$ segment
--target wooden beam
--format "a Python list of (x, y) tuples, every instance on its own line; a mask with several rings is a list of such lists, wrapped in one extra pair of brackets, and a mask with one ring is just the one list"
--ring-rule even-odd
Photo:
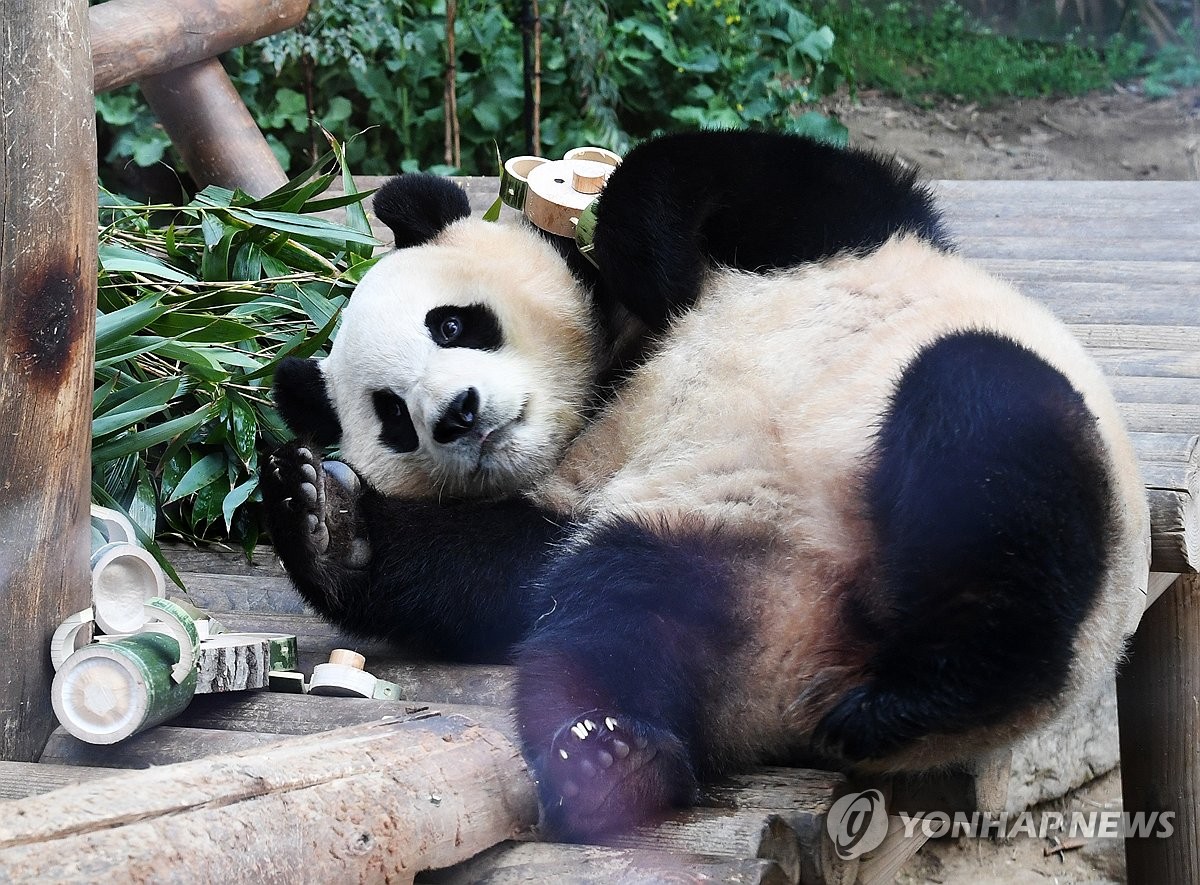
[[(416, 722), (382, 722), (293, 739), (261, 749), (125, 774), (119, 788), (99, 793), (93, 784), (69, 787), (11, 804), (0, 818), (0, 880), (43, 881), (157, 881), (168, 871), (184, 877), (190, 872), (208, 881), (409, 881), (420, 870), (450, 866), (527, 830), (538, 819), (535, 786), (516, 747), (501, 734), (459, 717), (436, 717)], [(245, 845), (248, 833), (264, 851), (230, 850)]]
[(182, 156), (187, 169), (200, 187), (213, 184), (231, 188), (239, 187), (253, 196), (264, 196), (286, 183), (286, 175), (219, 61), (209, 59), (141, 80), (139, 84), (148, 102)]
[(0, 671), (0, 759), (34, 760), (54, 724), (49, 695), (51, 674), (48, 639), (65, 616), (86, 606), (90, 596), (88, 506), (90, 494), (90, 422), (96, 301), (96, 149), (85, 1), (81, 0), (0, 1), (5, 36), (0, 47), (0, 189), (0, 472), (0, 645), (6, 660)]
[(89, 9), (95, 89), (97, 94), (192, 63), (212, 58), (228, 50), (295, 26), (302, 20), (308, 8), (308, 0), (176, 0), (168, 4), (157, 0), (109, 0)]
[(1117, 679), (1123, 804), (1126, 812), (1174, 812), (1174, 834), (1168, 838), (1127, 838), (1125, 850), (1129, 885), (1157, 885), (1161, 883), (1200, 882), (1200, 646), (1200, 576), (1182, 576), (1144, 615), (1132, 641), (1128, 661), (1120, 671)]
[(569, 882), (573, 885), (630, 885), (655, 882), (684, 883), (718, 882), (733, 885), (786, 885), (791, 881), (776, 863), (762, 859), (732, 859), (704, 855), (669, 853), (642, 849), (619, 849), (588, 845), (505, 842), (457, 866), (422, 875), (421, 881), (427, 885), (520, 885), (524, 883), (552, 883)]

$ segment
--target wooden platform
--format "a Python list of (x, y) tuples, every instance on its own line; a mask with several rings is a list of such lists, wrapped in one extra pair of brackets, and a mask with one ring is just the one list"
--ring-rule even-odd
[[(1200, 222), (1200, 183), (1077, 183), (945, 182), (938, 185), (963, 252), (1044, 302), (1073, 327), (1109, 374), (1138, 449), (1153, 513), (1153, 591), (1162, 592), (1178, 574), (1192, 573), (1200, 562)], [(171, 550), (194, 603), (217, 614), (229, 629), (295, 633), (300, 637), (301, 667), (308, 671), (334, 648), (349, 645), (366, 654), (368, 671), (401, 685), (406, 701), (378, 701), (260, 693), (201, 696), (175, 721), (112, 748), (87, 746), (59, 732), (52, 737), (39, 765), (0, 763), (0, 800), (33, 797), (75, 781), (91, 785), (1, 808), (0, 818), (35, 817), (50, 808), (75, 808), (68, 828), (37, 836), (0, 822), (0, 874), (7, 853), (42, 839), (53, 845), (84, 846), (136, 823), (128, 811), (106, 811), (111, 798), (155, 789), (176, 767), (95, 783), (118, 769), (142, 768), (238, 752), (217, 767), (229, 773), (263, 764), (259, 749), (292, 735), (320, 747), (318, 735), (343, 725), (359, 728), (339, 742), (374, 742), (373, 725), (395, 716), (397, 733), (426, 739), (431, 713), (457, 728), (460, 714), (502, 736), (514, 734), (509, 711), (513, 673), (508, 667), (431, 664), (405, 660), (383, 646), (354, 645), (306, 612), (268, 549), (260, 549), (249, 564), (239, 552)], [(825, 832), (825, 812), (846, 783), (836, 774), (775, 768), (710, 787), (705, 805), (652, 830), (640, 831), (603, 846), (560, 846), (504, 841), (460, 866), (419, 876), (418, 881), (459, 882), (571, 881), (886, 882), (921, 843), (896, 833), (862, 860), (839, 861)], [(301, 770), (252, 792), (244, 778), (214, 789), (186, 813), (201, 813), (265, 794), (315, 789)], [(527, 837), (532, 783), (508, 784), (505, 803)], [(424, 855), (440, 864), (465, 858), (500, 838), (482, 826), (455, 830), (454, 845), (469, 828), (480, 842), (462, 842), (459, 855)], [(477, 209), (492, 203), (495, 179), (468, 179), (464, 182)], [(1197, 845), (1195, 809), (1177, 821), (1177, 838)], [(363, 852), (399, 834), (365, 829)], [(286, 878), (283, 860), (262, 879)], [(1200, 764), (1194, 742), (1188, 747), (1193, 773)], [(260, 850), (285, 852), (286, 846), (272, 840)], [(199, 775), (180, 765), (183, 778)]]

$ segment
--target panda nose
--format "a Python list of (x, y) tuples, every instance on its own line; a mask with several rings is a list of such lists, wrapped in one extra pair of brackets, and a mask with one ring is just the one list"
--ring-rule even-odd
[(478, 391), (472, 387), (458, 394), (434, 426), (433, 437), (437, 443), (448, 444), (467, 434), (475, 426), (479, 401)]

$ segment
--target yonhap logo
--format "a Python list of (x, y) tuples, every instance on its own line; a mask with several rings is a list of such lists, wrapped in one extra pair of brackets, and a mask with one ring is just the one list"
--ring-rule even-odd
[(888, 817), (882, 793), (877, 788), (845, 795), (834, 802), (827, 814), (827, 829), (839, 858), (846, 860), (854, 859), (879, 846), (884, 840), (888, 831)]

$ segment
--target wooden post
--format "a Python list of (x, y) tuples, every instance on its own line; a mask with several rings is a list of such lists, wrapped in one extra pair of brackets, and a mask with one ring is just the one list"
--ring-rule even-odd
[(189, 64), (212, 58), (230, 49), (295, 26), (304, 18), (309, 0), (176, 0), (168, 4), (157, 0), (109, 0), (89, 9), (95, 84), (95, 91), (99, 93)]
[(216, 184), (230, 188), (239, 187), (253, 196), (264, 196), (286, 183), (286, 175), (219, 61), (209, 59), (141, 80), (139, 84), (148, 102), (183, 157), (184, 163), (198, 185)]
[(86, 2), (77, 0), (0, 0), (0, 18), (7, 29), (0, 47), (0, 174), (3, 190), (0, 219), (0, 643), (6, 662), (0, 669), (0, 758), (22, 761), (35, 759), (53, 725), (49, 639), (64, 616), (86, 606), (90, 596), (88, 508), (90, 485), (90, 422), (96, 301), (96, 146)]
[(1200, 576), (1183, 576), (1146, 612), (1133, 639), (1129, 661), (1120, 672), (1117, 680), (1123, 802), (1126, 812), (1174, 812), (1174, 834), (1168, 838), (1128, 838), (1125, 844), (1129, 885), (1200, 882)]

